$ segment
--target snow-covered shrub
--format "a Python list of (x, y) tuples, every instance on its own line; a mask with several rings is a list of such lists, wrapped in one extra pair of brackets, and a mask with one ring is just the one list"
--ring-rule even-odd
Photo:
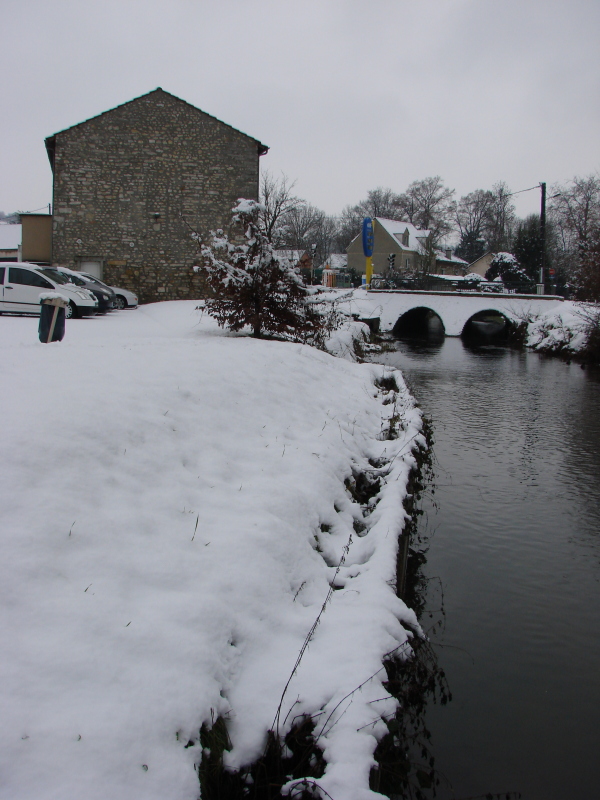
[(484, 277), (478, 274), (479, 273), (475, 273), (471, 272), (464, 276), (464, 280), (467, 281), (472, 282), (476, 282), (478, 283), (484, 281)]
[(299, 272), (288, 260), (278, 257), (264, 232), (259, 227), (260, 204), (255, 201), (241, 199), (233, 210), (233, 226), (243, 229), (243, 244), (236, 244), (221, 230), (213, 233), (212, 244), (201, 245), (202, 266), (198, 268), (205, 276), (212, 295), (206, 300), (205, 309), (221, 326), (236, 332), (249, 325), (254, 336), (258, 338), (265, 333), (274, 334), (293, 339), (303, 339), (317, 334), (322, 325), (323, 318), (308, 301), (308, 293)]
[(500, 252), (494, 256), (486, 273), (485, 277), (487, 281), (493, 281), (499, 278), (508, 286), (522, 285), (531, 283), (530, 279), (525, 271), (519, 264), (516, 258), (513, 254), (505, 252)]
[(527, 346), (541, 352), (560, 354), (570, 357), (575, 356), (582, 360), (596, 363), (600, 362), (600, 309), (599, 305), (567, 302), (558, 307), (552, 309), (530, 322), (528, 330)]

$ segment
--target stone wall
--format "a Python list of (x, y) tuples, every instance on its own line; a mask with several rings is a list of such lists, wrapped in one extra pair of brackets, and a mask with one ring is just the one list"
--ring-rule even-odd
[(53, 263), (77, 269), (83, 261), (101, 261), (104, 281), (136, 291), (141, 302), (171, 299), (197, 298), (203, 296), (203, 281), (192, 269), (198, 261), (198, 245), (191, 235), (196, 230), (207, 240), (211, 230), (230, 227), (231, 210), (239, 197), (258, 199), (259, 155), (267, 149), (256, 140), (159, 89), (49, 138), (47, 145), (54, 171)]

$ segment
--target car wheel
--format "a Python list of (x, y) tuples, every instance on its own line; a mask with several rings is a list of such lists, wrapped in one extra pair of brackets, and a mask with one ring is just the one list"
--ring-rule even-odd
[(77, 317), (77, 310), (75, 304), (70, 300), (65, 309), (65, 319), (69, 319)]
[(114, 300), (114, 301), (113, 305), (115, 309), (120, 310), (125, 309), (127, 304), (124, 297), (117, 295)]

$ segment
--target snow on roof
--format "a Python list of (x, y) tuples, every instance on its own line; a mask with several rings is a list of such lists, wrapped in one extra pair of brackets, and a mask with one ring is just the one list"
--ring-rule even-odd
[(456, 264), (462, 264), (468, 267), (468, 262), (454, 255), (454, 253), (451, 253), (449, 258), (444, 250), (436, 250), (436, 260), (455, 263)]
[[(429, 276), (431, 278), (438, 278), (443, 280), (452, 281), (465, 281), (465, 277), (461, 275), (439, 274), (430, 273)], [(482, 276), (478, 276), (479, 278)]]
[(20, 224), (10, 224), (0, 223), (0, 249), (4, 250), (17, 249), (21, 243), (22, 227)]
[(346, 254), (333, 253), (335, 254), (330, 254), (326, 262), (326, 266), (331, 269), (346, 269), (348, 262), (348, 258)]
[[(418, 251), (420, 242), (431, 234), (429, 230), (420, 230), (410, 223), (406, 222), (381, 218), (377, 217), (376, 220), (387, 233), (398, 241), (405, 249)], [(402, 238), (408, 229), (409, 241), (407, 246), (402, 245)]]

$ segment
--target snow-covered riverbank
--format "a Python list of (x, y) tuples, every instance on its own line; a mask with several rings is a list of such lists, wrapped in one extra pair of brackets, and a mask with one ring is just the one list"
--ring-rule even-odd
[[(585, 356), (588, 351), (593, 348), (594, 329), (598, 330), (600, 326), (600, 309), (597, 305), (570, 301), (564, 303), (529, 322), (527, 330), (526, 346), (539, 352), (572, 356)], [(588, 353), (592, 358), (594, 354)]]
[[(3, 800), (53, 798), (64, 800), (193, 800), (198, 797), (199, 729), (219, 716), (227, 720), (232, 746), (226, 760), (230, 767), (241, 767), (260, 756), (303, 643), (333, 586), (331, 599), (281, 703), (280, 734), (300, 715), (316, 715), (316, 734), (328, 765), (319, 783), (336, 800), (366, 800), (373, 750), (396, 703), (383, 688), (382, 658), (393, 650), (407, 648), (416, 618), (394, 593), (398, 533), (404, 522), (403, 502), (415, 444), (421, 440), (421, 417), (397, 372), (398, 393), (378, 387), (385, 368), (336, 358), (309, 347), (228, 335), (197, 313), (192, 302), (158, 304), (89, 320), (69, 320), (64, 342), (42, 346), (37, 340), (37, 319), (1, 317), (3, 449), (1, 462), (2, 632), (0, 751)], [(382, 484), (368, 506), (352, 488), (364, 477)], [(393, 423), (399, 438), (387, 438)]]

